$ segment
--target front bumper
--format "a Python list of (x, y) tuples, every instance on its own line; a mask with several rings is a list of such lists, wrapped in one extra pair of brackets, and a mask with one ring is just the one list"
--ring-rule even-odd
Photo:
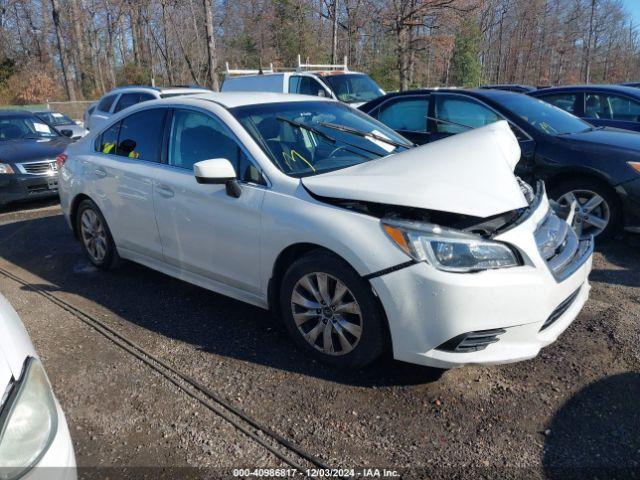
[(18, 174), (4, 174), (0, 175), (0, 204), (39, 198), (56, 196), (58, 192), (57, 184), (58, 180), (58, 175), (33, 175), (16, 173)]
[(640, 233), (640, 178), (638, 178), (621, 184), (616, 187), (616, 191), (621, 199), (623, 208), (623, 214), (625, 227), (630, 230)]
[(76, 461), (73, 446), (65, 417), (63, 411), (57, 403), (58, 425), (58, 431), (50, 447), (37, 465), (26, 473), (22, 478), (24, 480), (76, 480), (77, 476), (76, 467)]
[[(577, 316), (587, 299), (589, 290), (588, 278), (592, 262), (592, 244), (573, 267), (569, 275), (561, 279), (556, 278), (538, 252), (534, 236), (537, 227), (544, 219), (549, 207), (546, 198), (525, 222), (495, 238), (519, 248), (525, 264), (519, 267), (462, 274), (441, 271), (423, 262), (372, 279), (371, 283), (382, 303), (389, 322), (394, 358), (413, 363), (442, 368), (449, 368), (469, 364), (493, 364), (514, 362), (535, 357), (542, 348), (556, 340)], [(494, 329), (504, 330), (497, 341), (478, 351), (447, 351), (439, 347), (454, 338), (468, 333)], [(541, 330), (546, 321), (560, 305), (573, 295), (572, 301), (550, 325)]]

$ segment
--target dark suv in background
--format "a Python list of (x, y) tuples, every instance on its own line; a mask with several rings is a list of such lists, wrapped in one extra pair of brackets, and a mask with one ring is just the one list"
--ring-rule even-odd
[(640, 134), (630, 131), (597, 127), (545, 102), (526, 95), (499, 90), (423, 89), (388, 94), (363, 105), (360, 109), (384, 123), (417, 144), (428, 143), (500, 120), (507, 120), (520, 144), (522, 158), (516, 167), (516, 174), (531, 183), (537, 178), (545, 180), (550, 197), (574, 209), (573, 226), (580, 235), (610, 235), (623, 226), (640, 233)]

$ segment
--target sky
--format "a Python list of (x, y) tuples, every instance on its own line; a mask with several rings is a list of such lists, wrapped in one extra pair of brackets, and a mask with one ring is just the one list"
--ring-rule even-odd
[(634, 20), (634, 24), (640, 25), (640, 0), (622, 0)]

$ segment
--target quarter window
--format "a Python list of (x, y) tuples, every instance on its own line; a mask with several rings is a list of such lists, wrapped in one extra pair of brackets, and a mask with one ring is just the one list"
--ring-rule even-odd
[(169, 164), (176, 167), (192, 170), (195, 163), (205, 160), (219, 158), (225, 158), (232, 163), (240, 180), (253, 183), (264, 184), (265, 182), (260, 172), (250, 160), (238, 144), (227, 127), (217, 119), (204, 113), (187, 110), (175, 110), (172, 118), (169, 145)]
[(97, 106), (97, 110), (104, 112), (109, 112), (110, 109), (112, 105), (115, 100), (117, 95), (113, 94), (115, 95), (109, 95), (105, 97), (101, 100)]
[(118, 137), (118, 141), (116, 151), (116, 155), (153, 162), (160, 162), (160, 151), (164, 128), (164, 122), (167, 110), (160, 108), (152, 108), (131, 114), (121, 121), (121, 126)]
[(381, 107), (378, 114), (378, 119), (385, 124), (394, 130), (414, 132), (426, 132), (426, 120), (429, 102), (428, 97), (416, 98), (398, 100), (394, 102), (389, 102)]
[(443, 133), (455, 134), (467, 131), (471, 128), (478, 128), (495, 122), (501, 119), (495, 112), (473, 100), (466, 98), (440, 96), (436, 98), (435, 111), (436, 118), (443, 121), (435, 122), (435, 131)]
[(571, 93), (563, 93), (561, 94), (557, 94), (542, 96), (538, 97), (543, 100), (561, 109), (573, 114), (577, 114), (577, 101), (578, 95)]

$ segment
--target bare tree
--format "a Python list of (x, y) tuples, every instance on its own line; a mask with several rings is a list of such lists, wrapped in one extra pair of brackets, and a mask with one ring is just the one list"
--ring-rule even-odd
[(70, 101), (75, 101), (76, 97), (74, 83), (69, 70), (69, 63), (67, 57), (67, 53), (66, 46), (60, 22), (60, 8), (57, 0), (51, 0), (52, 14), (53, 21), (56, 34), (58, 50), (60, 59), (61, 68), (65, 85), (67, 96)]
[(213, 25), (213, 17), (210, 0), (203, 0), (204, 11), (205, 13), (206, 35), (208, 67), (209, 84), (214, 91), (219, 91), (219, 85), (216, 72), (217, 64), (216, 49)]

